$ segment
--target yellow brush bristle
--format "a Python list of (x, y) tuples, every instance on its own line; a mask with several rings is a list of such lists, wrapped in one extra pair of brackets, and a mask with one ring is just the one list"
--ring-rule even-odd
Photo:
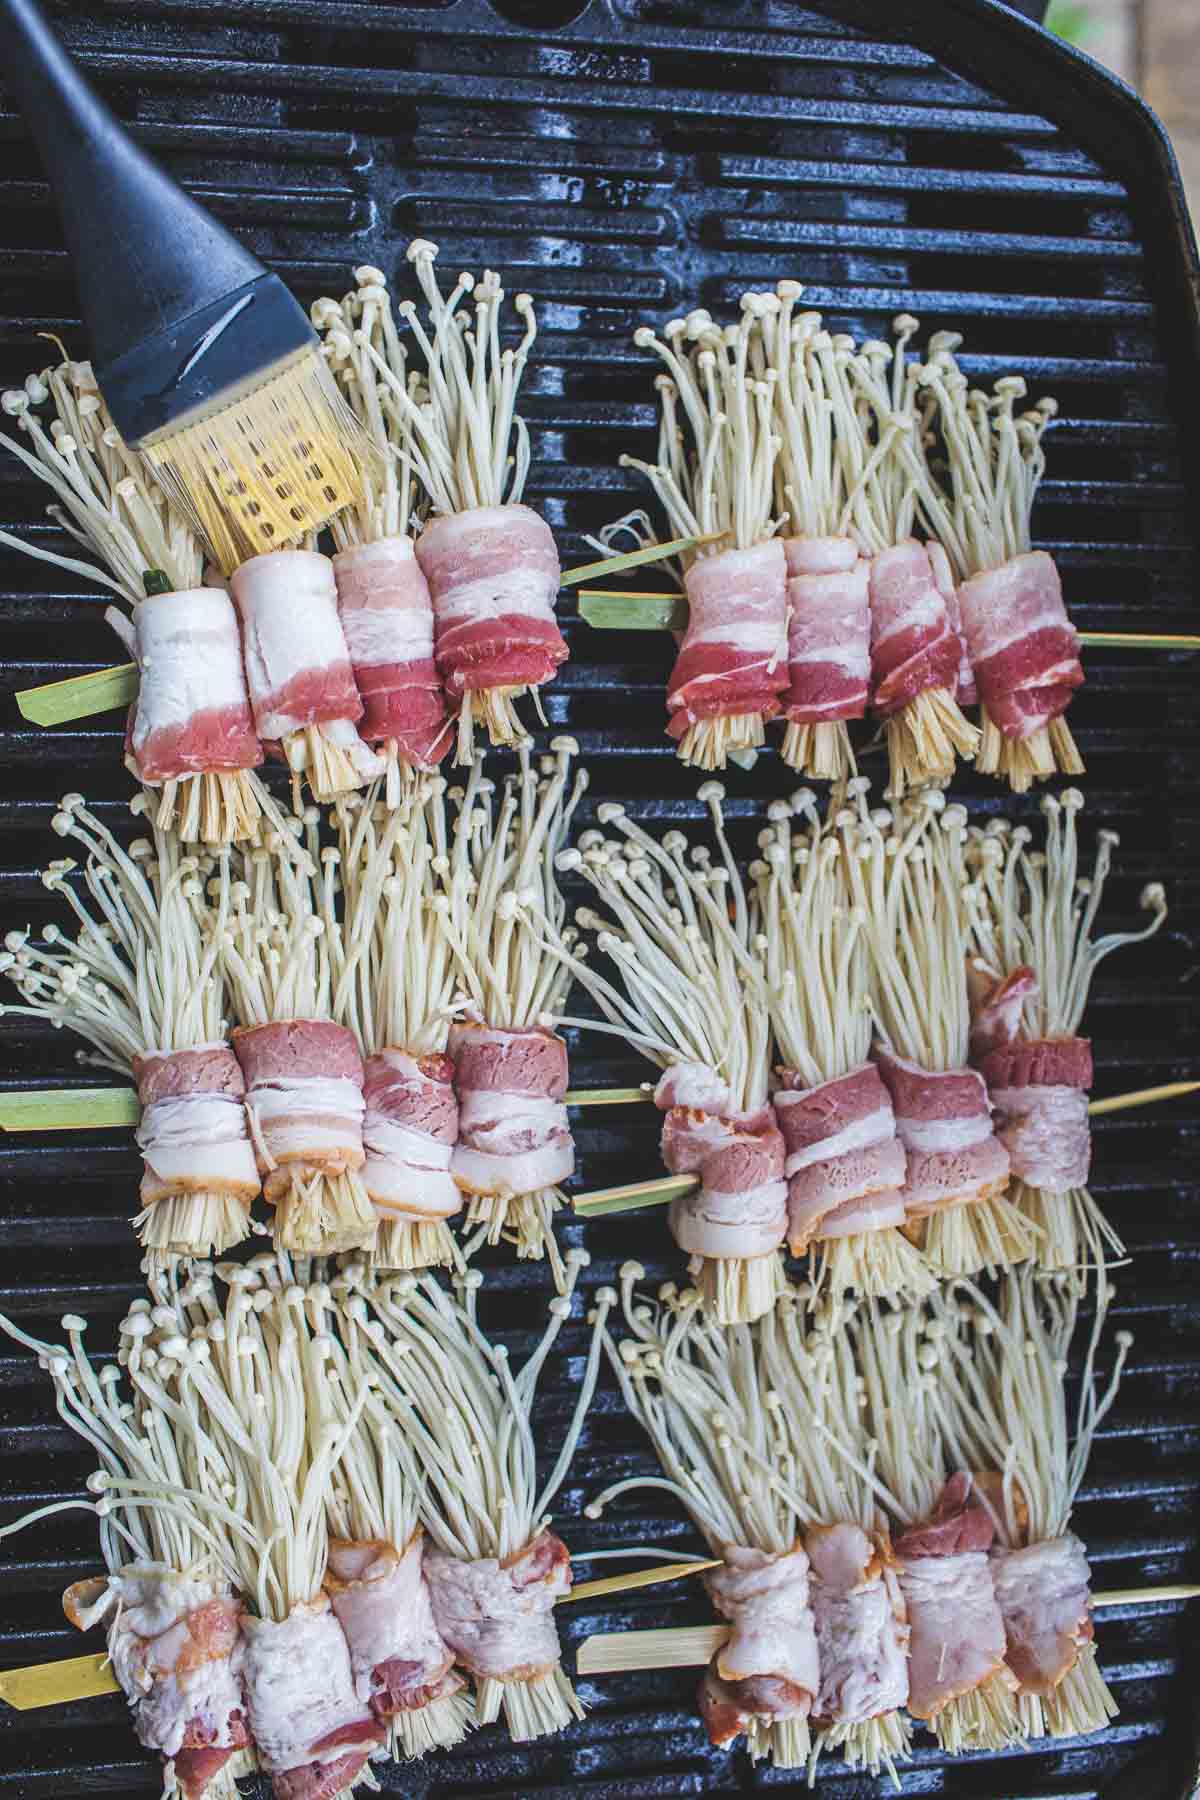
[(319, 350), (302, 352), (217, 410), (192, 416), (141, 446), (168, 489), (186, 506), (226, 576), (251, 557), (287, 544), (320, 527), (358, 497), (363, 482), (362, 465), (371, 447), (330, 377)]

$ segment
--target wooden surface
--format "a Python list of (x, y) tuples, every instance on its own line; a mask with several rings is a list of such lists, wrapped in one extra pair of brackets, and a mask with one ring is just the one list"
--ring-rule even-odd
[(1139, 89), (1163, 120), (1174, 142), (1195, 218), (1200, 219), (1200, 0), (1087, 0), (1088, 24), (1079, 46)]

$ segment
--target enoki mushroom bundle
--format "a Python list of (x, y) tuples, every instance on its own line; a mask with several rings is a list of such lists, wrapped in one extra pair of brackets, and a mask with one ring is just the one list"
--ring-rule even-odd
[(439, 888), (432, 905), (454, 959), (457, 1015), (447, 1038), (459, 1107), (458, 1134), (450, 1164), (451, 1176), (467, 1198), (466, 1228), (473, 1231), (472, 1243), (509, 1241), (523, 1258), (548, 1257), (557, 1282), (563, 1278), (552, 1222), (564, 1199), (560, 1186), (574, 1171), (574, 1145), (567, 1112), (567, 1048), (554, 1029), (570, 984), (570, 967), (558, 951), (574, 942), (554, 869), (587, 783), (586, 772), (570, 768), (578, 744), (569, 737), (555, 737), (536, 767), (527, 739), (518, 746), (518, 769), (498, 786), (484, 775), (481, 757), (473, 762), (465, 787), (446, 794), (455, 812), (434, 827), (439, 851), (434, 866)]
[(449, 749), (453, 732), (442, 681), (434, 661), (434, 612), (429, 587), (409, 535), (415, 515), (429, 504), (415, 477), (408, 442), (398, 422), (398, 404), (381, 363), (413, 406), (429, 405), (418, 375), (408, 372), (405, 347), (397, 331), (383, 271), (365, 265), (355, 271), (356, 289), (341, 300), (319, 299), (312, 308), (313, 323), (323, 334), (324, 351), (349, 403), (373, 441), (378, 457), (367, 469), (358, 505), (344, 510), (330, 522), (338, 553), (333, 558), (339, 610), (364, 711), (359, 735), (380, 748), (388, 763), (388, 799), (397, 803), (401, 770), (434, 768)]
[(765, 368), (761, 321), (780, 307), (775, 294), (744, 294), (738, 324), (722, 328), (703, 308), (668, 323), (661, 338), (645, 326), (634, 335), (638, 347), (655, 349), (668, 370), (655, 381), (662, 409), (656, 465), (623, 455), (620, 463), (645, 474), (666, 514), (672, 537), (721, 537), (686, 553), (682, 560), (690, 616), (667, 692), (668, 731), (678, 742), (682, 760), (708, 770), (724, 768), (729, 757), (746, 758), (765, 742), (764, 724), (777, 715), (788, 684), (787, 561), (773, 513), (779, 437), (773, 417), (776, 370)]
[(850, 500), (851, 534), (870, 558), (872, 709), (884, 723), (890, 762), (889, 790), (899, 795), (929, 780), (949, 781), (958, 757), (973, 758), (980, 735), (962, 713), (964, 658), (954, 610), (954, 580), (945, 552), (914, 537), (919, 479), (924, 467), (921, 440), (924, 424), (918, 393), (922, 367), (906, 355), (919, 323), (906, 313), (895, 320), (895, 345), (869, 339), (855, 351), (851, 340), (842, 340), (840, 354), (859, 399), (859, 422), (870, 450)]
[(699, 1177), (670, 1207), (671, 1234), (689, 1257), (699, 1287), (723, 1323), (756, 1319), (775, 1302), (788, 1223), (784, 1141), (768, 1101), (770, 1025), (764, 974), (753, 948), (752, 917), (741, 876), (725, 836), (720, 783), (708, 782), (698, 795), (710, 807), (719, 856), (675, 830), (658, 840), (629, 818), (621, 804), (605, 802), (597, 810), (599, 823), (617, 833), (589, 832), (558, 859), (560, 868), (580, 873), (593, 887), (606, 910), (582, 909), (575, 917), (613, 964), (620, 988), (567, 948), (564, 957), (603, 1015), (601, 1021), (574, 1017), (570, 1023), (620, 1036), (664, 1070), (654, 1100), (665, 1115), (662, 1136), (663, 1161), (672, 1173)]
[(412, 302), (399, 306), (425, 360), (418, 388), (413, 388), (398, 335), (365, 318), (353, 334), (353, 347), (368, 359), (388, 396), (387, 439), (407, 455), (433, 510), (414, 546), (433, 604), (435, 666), (458, 722), (457, 760), (470, 762), (476, 725), (484, 726), (493, 744), (514, 745), (525, 735), (514, 702), (547, 682), (569, 654), (553, 613), (561, 573), (554, 538), (544, 519), (522, 501), (530, 464), (528, 429), (514, 407), (537, 328), (529, 294), (514, 297), (525, 332), (517, 346), (501, 348), (501, 318), (505, 292), (496, 273), (460, 274), (448, 297), (441, 292), (435, 271), (437, 245), (416, 239), (407, 248), (429, 312), (425, 322)]
[(374, 1244), (378, 1220), (363, 1182), (364, 1065), (355, 1032), (335, 1017), (334, 1002), (347, 952), (336, 912), (338, 851), (318, 844), (319, 814), (314, 806), (291, 825), (297, 836), (307, 831), (307, 844), (300, 854), (288, 833), (289, 853), (261, 842), (223, 855), (209, 884), (205, 929), (216, 950), (238, 1022), (231, 1042), (245, 1078), (247, 1111), (266, 1200), (275, 1208), (274, 1235), (282, 1249), (322, 1255)]
[(1103, 1291), (1106, 1259), (1123, 1255), (1121, 1239), (1087, 1190), (1092, 1149), (1087, 1100), (1092, 1078), (1091, 1044), (1078, 1034), (1096, 969), (1111, 952), (1154, 935), (1167, 918), (1162, 885), (1152, 882), (1141, 893), (1141, 907), (1152, 915), (1142, 930), (1111, 932), (1093, 939), (1118, 834), (1099, 831), (1091, 868), (1081, 874), (1077, 822), (1084, 803), (1080, 791), (1071, 789), (1043, 799), (1044, 847), (1037, 849), (1031, 829), (999, 819), (969, 831), (965, 858), (972, 878), (965, 892), (973, 953), (969, 970), (973, 1016), (970, 1052), (987, 1085), (1000, 1139), (1010, 1153), (1013, 1181), (1009, 1196), (1039, 1231), (1035, 1260), (1044, 1268), (1068, 1273), (1081, 1286), (1093, 1270)]
[(98, 559), (99, 567), (2, 533), (0, 542), (113, 590), (130, 612), (110, 605), (104, 614), (139, 667), (139, 692), (127, 721), (126, 764), (152, 797), (157, 824), (191, 841), (215, 844), (248, 838), (264, 816), (276, 818), (273, 802), (253, 772), (264, 759), (244, 670), (237, 614), (222, 579), (206, 576), (203, 545), (189, 518), (163, 492), (146, 463), (127, 449), (105, 409), (89, 363), (66, 360), (3, 395), (1, 403), (25, 441), (0, 434), (0, 443), (52, 490), (51, 518)]
[(621, 1271), (624, 1320), (632, 1335), (618, 1346), (606, 1334), (606, 1344), (627, 1403), (652, 1440), (664, 1477), (630, 1477), (605, 1490), (587, 1510), (594, 1517), (614, 1500), (644, 1487), (664, 1489), (682, 1502), (723, 1567), (705, 1578), (714, 1606), (731, 1628), (700, 1683), (699, 1708), (711, 1741), (725, 1745), (745, 1733), (752, 1757), (770, 1756), (777, 1767), (807, 1766), (810, 1780), (823, 1753), (836, 1752), (853, 1768), (890, 1771), (908, 1754), (907, 1620), (885, 1522), (869, 1482), (828, 1444), (831, 1431), (853, 1433), (858, 1415), (853, 1374), (832, 1366), (832, 1346), (809, 1335), (811, 1320), (787, 1295), (756, 1327), (719, 1327), (703, 1312), (697, 1290), (664, 1286), (655, 1305), (634, 1292), (641, 1266), (629, 1263)]
[[(42, 880), (74, 913), (79, 928), (73, 939), (52, 922), (36, 940), (27, 930), (10, 932), (0, 965), (21, 994), (21, 1004), (3, 1009), (68, 1027), (93, 1047), (95, 1063), (135, 1079), (143, 1110), (137, 1138), (144, 1162), (136, 1230), (152, 1261), (224, 1251), (248, 1235), (250, 1207), (261, 1186), (244, 1105), (246, 1079), (226, 1036), (228, 995), (216, 952), (224, 920), (219, 904), (213, 924), (203, 921), (205, 865), (160, 826), (125, 848), (77, 795), (66, 795), (53, 820), (54, 831), (85, 850), (84, 897), (71, 877), (76, 865), (69, 857), (51, 863)], [(148, 801), (140, 796), (130, 804), (135, 816), (144, 816)]]
[(565, 1476), (598, 1378), (601, 1333), (615, 1293), (599, 1291), (584, 1374), (555, 1463), (539, 1483), (533, 1420), (539, 1374), (572, 1306), (573, 1289), (587, 1253), (568, 1254), (564, 1293), (550, 1301), (550, 1321), (519, 1372), (510, 1370), (507, 1348), (488, 1339), (476, 1315), (482, 1277), (476, 1271), (457, 1279), (451, 1293), (430, 1278), (375, 1279), (365, 1274), (343, 1311), (340, 1329), (350, 1364), (375, 1379), (370, 1409), (389, 1420), (401, 1476), (419, 1495), (420, 1514), (429, 1539), (423, 1562), (437, 1630), (475, 1684), (475, 1713), (480, 1725), (504, 1716), (517, 1743), (557, 1732), (584, 1713), (564, 1668), (552, 1608), (570, 1588), (570, 1557), (566, 1545), (550, 1529), (549, 1507)]
[(464, 1205), (451, 1168), (460, 1128), (454, 1065), (447, 1053), (458, 967), (439, 903), (449, 863), (444, 779), (429, 776), (407, 789), (397, 810), (388, 810), (375, 792), (344, 800), (337, 810), (342, 908), (343, 961), (331, 1001), (336, 1018), (352, 1030), (364, 1056), (363, 1185), (379, 1219), (373, 1255), (380, 1266), (397, 1270), (451, 1264), (459, 1255), (448, 1223)]
[(1106, 1309), (1100, 1302), (1087, 1339), (1075, 1412), (1067, 1404), (1068, 1355), (1076, 1335), (1080, 1296), (1066, 1276), (1025, 1269), (1006, 1279), (993, 1300), (968, 1283), (955, 1284), (933, 1307), (933, 1317), (946, 1326), (939, 1342), (938, 1376), (947, 1441), (961, 1466), (988, 1471), (992, 1478), (979, 1484), (996, 1533), (989, 1556), (995, 1591), (1006, 1632), (1006, 1662), (1015, 1679), (1022, 1730), (1029, 1738), (1080, 1736), (1103, 1729), (1119, 1710), (1097, 1666), (1086, 1549), (1070, 1529), (1072, 1509), (1085, 1473), (1096, 1431), (1114, 1400), (1132, 1338), (1119, 1331), (1109, 1380), (1101, 1387), (1095, 1363)]
[(1058, 771), (1078, 775), (1085, 769), (1064, 715), (1083, 679), (1078, 635), (1065, 610), (1059, 573), (1051, 555), (1031, 547), (1030, 515), (1045, 468), (1042, 436), (1059, 409), (1051, 398), (1018, 415), (1015, 406), (1028, 392), (1022, 376), (1002, 376), (991, 395), (971, 387), (954, 354), (962, 340), (954, 333), (940, 333), (931, 343), (928, 359), (918, 376), (924, 405), (923, 432), (940, 453), (917, 491), (922, 514), (949, 556), (957, 585), (956, 604), (981, 706), (981, 740), (976, 762), (981, 772), (998, 775), (1019, 792)]
[(903, 1197), (907, 1230), (919, 1235), (926, 1260), (938, 1274), (966, 1274), (1009, 1266), (1032, 1256), (1038, 1236), (1033, 1226), (1007, 1196), (1010, 1174), (1009, 1152), (996, 1136), (984, 1079), (969, 1063), (970, 1017), (966, 961), (969, 946), (963, 896), (969, 880), (966, 862), (967, 814), (961, 806), (948, 806), (943, 793), (929, 789), (888, 809), (870, 811), (864, 786), (854, 783), (854, 802), (839, 818), (847, 897), (860, 916), (870, 965), (870, 1003), (879, 1029), (874, 1058), (889, 1093), (907, 1160)]
[[(822, 822), (811, 791), (801, 790), (791, 801), (772, 803), (759, 843), (762, 856), (750, 865), (755, 901), (754, 948), (762, 963), (763, 987), (779, 1057), (773, 1106), (787, 1149), (788, 1245), (793, 1256), (812, 1255), (817, 1286), (837, 1295), (851, 1288), (865, 1294), (917, 1297), (933, 1287), (933, 1273), (905, 1235), (907, 1158), (889, 1092), (870, 1054), (874, 1030), (864, 908), (849, 895), (837, 808)], [(867, 786), (856, 778), (855, 792)]]

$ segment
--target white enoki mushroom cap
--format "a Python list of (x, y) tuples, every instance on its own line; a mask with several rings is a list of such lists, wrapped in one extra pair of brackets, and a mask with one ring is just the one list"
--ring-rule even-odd
[[(144, 462), (127, 450), (105, 410), (89, 363), (66, 361), (27, 379), (23, 390), (11, 390), (3, 396), (3, 410), (16, 421), (23, 442), (0, 433), (0, 443), (51, 490), (55, 500), (47, 509), (54, 521), (99, 561), (99, 567), (2, 533), (5, 544), (107, 586), (135, 607), (145, 596), (144, 575), (160, 569), (176, 591), (200, 586), (205, 554), (189, 520), (171, 504)], [(46, 421), (37, 409), (50, 403), (53, 415)]]
[(45, 1018), (56, 1026), (68, 1025), (92, 1044), (102, 1065), (129, 1074), (134, 1056), (151, 1049), (176, 1050), (223, 1037), (223, 989), (215, 968), (215, 952), (198, 919), (194, 856), (184, 855), (177, 839), (155, 828), (154, 837), (124, 848), (77, 794), (67, 794), (52, 822), (57, 835), (73, 838), (87, 850), (82, 893), (68, 878), (77, 865), (71, 858), (52, 862), (42, 876), (45, 887), (65, 899), (79, 924), (73, 941), (53, 922), (37, 944), (25, 933), (6, 941), (14, 959), (6, 967), (24, 1002), (11, 1010)]
[(1034, 969), (1039, 990), (1025, 1001), (1021, 1027), (1029, 1037), (1071, 1036), (1079, 1032), (1096, 968), (1114, 950), (1156, 934), (1167, 917), (1166, 897), (1161, 883), (1149, 883), (1141, 895), (1141, 908), (1152, 915), (1148, 924), (1141, 929), (1093, 937), (1118, 833), (1098, 831), (1091, 875), (1081, 875), (1077, 823), (1084, 801), (1079, 789), (1066, 789), (1058, 797), (1046, 796), (1040, 805), (1045, 823), (1044, 848), (1035, 848), (1030, 828), (997, 822), (982, 833), (967, 833), (965, 853), (970, 879), (963, 887), (973, 952), (996, 977), (1025, 964)]

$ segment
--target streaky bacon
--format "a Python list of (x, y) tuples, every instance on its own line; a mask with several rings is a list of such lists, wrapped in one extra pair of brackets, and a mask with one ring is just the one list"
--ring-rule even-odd
[(231, 1042), (247, 1082), (246, 1107), (253, 1119), (264, 1196), (273, 1203), (290, 1183), (288, 1165), (297, 1164), (337, 1173), (360, 1168), (366, 1158), (362, 1139), (364, 1069), (357, 1041), (349, 1029), (324, 1019), (276, 1021), (234, 1029)]
[(787, 690), (786, 557), (780, 540), (771, 539), (745, 550), (726, 550), (699, 557), (686, 571), (684, 583), (689, 603), (689, 618), (667, 692), (668, 732), (681, 739), (693, 724), (707, 719), (757, 713), (767, 720), (779, 713), (781, 695)]
[(555, 619), (554, 608), (561, 572), (552, 532), (542, 517), (524, 505), (510, 505), (430, 518), (417, 540), (416, 555), (429, 585), (434, 612), (436, 665), (452, 705), (469, 692), (488, 688), (542, 685), (570, 654)]
[(152, 786), (191, 774), (252, 769), (262, 763), (263, 753), (251, 713), (236, 610), (224, 589), (208, 587), (147, 597), (134, 608), (132, 623), (113, 607), (105, 613), (139, 666), (139, 691), (127, 719), (125, 758), (138, 778)]
[(1079, 656), (1078, 634), (1067, 616), (1057, 566), (1045, 551), (1031, 551), (971, 578), (959, 590), (962, 618), (980, 694), (991, 720), (1006, 737), (1018, 741), (1041, 729), (1067, 709), (1074, 691), (1085, 679)]
[[(783, 1243), (787, 1228), (787, 1185), (783, 1177), (785, 1145), (769, 1105), (752, 1114), (733, 1113), (723, 1116), (674, 1105), (666, 1112), (661, 1139), (664, 1164), (671, 1173), (700, 1175), (700, 1186), (671, 1201), (669, 1224), (678, 1245), (690, 1255), (747, 1260), (773, 1252)], [(677, 1083), (659, 1085), (663, 1100), (677, 1089)]]
[[(844, 1220), (852, 1208), (856, 1218), (870, 1218), (875, 1229), (905, 1221), (901, 1193), (907, 1168), (904, 1150), (897, 1136), (891, 1099), (875, 1065), (869, 1063), (807, 1090), (797, 1072), (783, 1069), (773, 1105), (788, 1153), (784, 1172), (789, 1182), (789, 1248), (797, 1256), (828, 1234), (827, 1227), (840, 1214)], [(876, 1204), (866, 1213), (860, 1203), (873, 1198)]]
[(1037, 994), (1039, 987), (1035, 971), (1022, 964), (1002, 978), (996, 978), (976, 964), (968, 961), (968, 972), (972, 1017), (970, 1039), (971, 1060), (979, 1065), (988, 1052), (1011, 1043), (1018, 1037), (1025, 1002)]
[(946, 603), (948, 619), (959, 644), (960, 657), (954, 697), (961, 708), (978, 704), (978, 691), (963, 623), (961, 605), (949, 558), (943, 546), (935, 541), (931, 541), (926, 545), (935, 582)]
[(524, 1194), (555, 1186), (574, 1171), (574, 1144), (564, 1099), (567, 1089), (567, 1052), (564, 1040), (544, 1028), (494, 1028), (470, 1020), (454, 1023), (449, 1032), (448, 1053), (454, 1062), (459, 1108), (459, 1135), (449, 1167), (460, 1189), (469, 1194)]
[(1011, 1689), (1017, 1686), (1005, 1663), (1006, 1640), (1004, 1624), (995, 1594), (988, 1551), (994, 1535), (993, 1519), (975, 1495), (972, 1476), (959, 1471), (946, 1483), (930, 1518), (905, 1532), (895, 1543), (900, 1583), (908, 1609), (911, 1630), (908, 1710), (914, 1718), (932, 1720), (955, 1698), (971, 1692), (1000, 1672)]
[(811, 1567), (811, 1589), (822, 1683), (812, 1713), (820, 1723), (860, 1724), (904, 1706), (908, 1697), (907, 1653), (909, 1638), (906, 1610), (887, 1534), (870, 1537), (858, 1524), (846, 1522), (808, 1530), (804, 1541)]
[(331, 560), (315, 552), (291, 549), (268, 552), (246, 561), (231, 577), (231, 589), (241, 617), (244, 664), (255, 724), (264, 742), (275, 743), (306, 726), (337, 721), (354, 724), (363, 713), (336, 604), (336, 585)]
[(449, 1055), (433, 1054), (416, 1058), (403, 1051), (388, 1047), (366, 1060), (364, 1071), (364, 1187), (379, 1211), (413, 1219), (450, 1217), (460, 1209), (462, 1199), (450, 1172), (453, 1150), (459, 1135), (459, 1104), (453, 1087), (454, 1065)]
[(866, 710), (870, 685), (870, 566), (851, 539), (835, 537), (793, 537), (784, 541), (788, 579), (786, 593), (790, 614), (788, 622), (788, 687), (781, 706), (786, 720), (798, 724), (814, 724), (861, 718)]
[(940, 689), (956, 692), (962, 651), (950, 622), (946, 600), (937, 585), (927, 546), (912, 539), (876, 555), (870, 567), (872, 706), (879, 717), (889, 719), (925, 691)]
[(715, 1658), (702, 1676), (698, 1691), (698, 1709), (709, 1740), (715, 1746), (725, 1746), (747, 1731), (754, 1719), (777, 1721), (807, 1717), (811, 1699), (809, 1693), (782, 1677), (754, 1676), (736, 1681), (725, 1681), (717, 1672)]
[(1023, 1693), (1049, 1696), (1076, 1664), (1081, 1649), (1092, 1640), (1090, 1570), (1084, 1545), (1072, 1534), (1017, 1549), (997, 1548), (992, 1551), (992, 1574), (1007, 1636), (1006, 1660)]
[(340, 552), (332, 559), (340, 614), (363, 711), (358, 731), (368, 743), (395, 742), (404, 760), (414, 767), (434, 768), (448, 750), (453, 734), (440, 677), (435, 666), (433, 608), (427, 582), (408, 536), (396, 535)]
[(984, 1079), (976, 1070), (929, 1071), (877, 1044), (872, 1054), (892, 1098), (898, 1135), (906, 1150), (907, 1168), (902, 1195), (908, 1220), (921, 1218), (955, 1205), (985, 1200), (1004, 1191), (1011, 1173), (1008, 1153), (995, 1135)]

